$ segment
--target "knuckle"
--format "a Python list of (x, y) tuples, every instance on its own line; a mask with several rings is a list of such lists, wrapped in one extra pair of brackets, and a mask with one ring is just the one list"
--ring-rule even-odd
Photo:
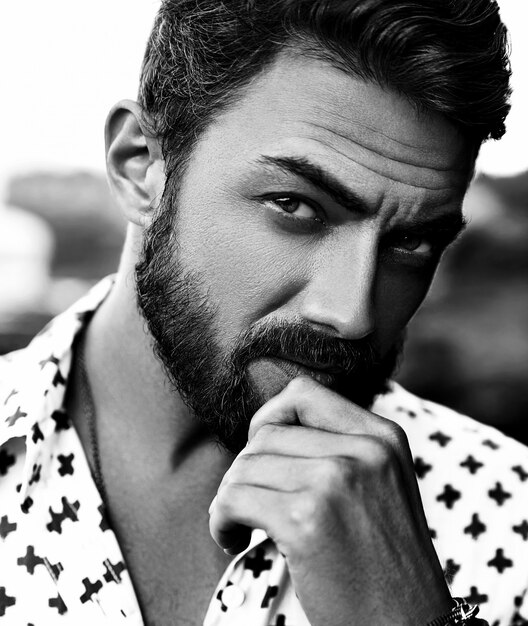
[(227, 475), (229, 479), (234, 482), (238, 482), (238, 479), (243, 477), (248, 470), (248, 467), (257, 463), (261, 455), (256, 452), (249, 452), (239, 455), (236, 461), (231, 467), (228, 471)]
[(357, 469), (357, 465), (354, 459), (344, 456), (334, 457), (334, 465), (338, 473), (337, 482), (340, 485), (349, 486), (356, 483), (358, 474)]
[(257, 452), (244, 452), (246, 453), (240, 454), (225, 474), (221, 484), (221, 487), (237, 485), (241, 485), (245, 483), (248, 476), (258, 470), (259, 465), (262, 461), (263, 454)]
[(316, 382), (309, 376), (305, 375), (295, 377), (292, 381), (288, 383), (286, 390), (291, 394), (295, 396), (299, 395), (303, 395), (310, 392), (314, 390), (316, 386)]
[(353, 482), (355, 475), (352, 459), (342, 456), (335, 456), (322, 459), (318, 466), (317, 479), (317, 487), (319, 491), (330, 494), (335, 490), (340, 488)]
[(396, 460), (396, 453), (389, 443), (384, 439), (374, 437), (370, 437), (366, 447), (366, 454), (364, 459), (368, 467), (372, 470), (385, 471), (393, 466)]
[(225, 474), (221, 482), (220, 487), (224, 487), (230, 484), (237, 483), (240, 475), (243, 471), (243, 467), (245, 464), (245, 456), (240, 455), (233, 463), (229, 468)]
[(272, 438), (276, 434), (277, 434), (281, 427), (277, 424), (272, 422), (266, 422), (259, 427), (252, 440), (253, 446), (260, 445)]
[(319, 526), (319, 521), (321, 513), (321, 503), (319, 499), (312, 494), (304, 492), (296, 498), (290, 507), (289, 512), (289, 525), (292, 530), (292, 536), (295, 541), (304, 542), (315, 535)]
[(384, 438), (397, 449), (403, 449), (408, 446), (408, 441), (407, 436), (403, 428), (399, 425), (391, 420), (386, 419), (384, 426)]
[(236, 508), (236, 504), (239, 493), (239, 486), (234, 483), (228, 482), (222, 485), (221, 485), (217, 493), (217, 498), (215, 506), (216, 512), (220, 515), (229, 517)]

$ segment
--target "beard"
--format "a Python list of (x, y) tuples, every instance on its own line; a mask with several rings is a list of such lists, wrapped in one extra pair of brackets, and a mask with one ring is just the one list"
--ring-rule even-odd
[(138, 307), (146, 322), (154, 343), (154, 350), (175, 390), (216, 441), (235, 455), (246, 445), (250, 420), (266, 399), (248, 372), (249, 366), (258, 359), (280, 357), (304, 363), (316, 363), (318, 367), (328, 366), (339, 372), (332, 377), (332, 389), (361, 407), (368, 408), (376, 396), (388, 390), (388, 382), (397, 367), (403, 346), (403, 333), (383, 358), (379, 356), (377, 347), (370, 338), (347, 340), (330, 336), (315, 329), (306, 322), (281, 320), (254, 325), (238, 336), (227, 351), (220, 346), (217, 309), (207, 296), (207, 287), (199, 274), (185, 267), (178, 253), (171, 208), (162, 206), (157, 217), (145, 233), (141, 255), (135, 269)]

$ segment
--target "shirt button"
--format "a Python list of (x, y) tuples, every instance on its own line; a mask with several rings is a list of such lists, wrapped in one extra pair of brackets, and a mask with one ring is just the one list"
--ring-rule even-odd
[(224, 605), (229, 608), (236, 608), (240, 607), (243, 603), (245, 599), (245, 593), (239, 586), (235, 585), (230, 585), (224, 589), (222, 593), (221, 600)]

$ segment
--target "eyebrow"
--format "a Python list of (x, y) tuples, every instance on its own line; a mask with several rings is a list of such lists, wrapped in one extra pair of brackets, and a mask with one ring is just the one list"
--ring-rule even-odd
[(373, 212), (360, 196), (349, 189), (336, 178), (315, 164), (302, 157), (275, 157), (263, 155), (259, 160), (260, 163), (274, 166), (288, 173), (293, 174), (306, 180), (307, 182), (321, 190), (343, 207), (353, 212), (372, 214)]
[(445, 214), (423, 219), (414, 217), (404, 224), (395, 224), (392, 230), (392, 233), (416, 234), (417, 235), (434, 237), (440, 243), (445, 247), (453, 243), (466, 228), (468, 224), (460, 209), (457, 212)]
[[(257, 161), (262, 164), (276, 167), (287, 173), (292, 174), (303, 179), (313, 186), (317, 187), (342, 207), (354, 213), (373, 214), (373, 209), (357, 194), (348, 188), (335, 177), (304, 157), (293, 157), (289, 156), (277, 157), (263, 155)], [(418, 232), (422, 234), (436, 234), (445, 239), (446, 243), (453, 242), (468, 225), (460, 209), (456, 211), (431, 217), (414, 217), (405, 224), (395, 224), (393, 231)]]

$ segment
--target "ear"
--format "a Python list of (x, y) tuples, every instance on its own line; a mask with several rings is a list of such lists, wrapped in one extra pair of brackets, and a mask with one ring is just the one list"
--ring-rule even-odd
[(109, 184), (113, 196), (127, 220), (143, 228), (150, 223), (164, 188), (165, 180), (164, 164), (159, 143), (156, 138), (149, 134), (144, 124), (141, 110), (138, 104), (129, 100), (123, 100), (114, 106), (108, 116), (105, 129), (106, 161)]

